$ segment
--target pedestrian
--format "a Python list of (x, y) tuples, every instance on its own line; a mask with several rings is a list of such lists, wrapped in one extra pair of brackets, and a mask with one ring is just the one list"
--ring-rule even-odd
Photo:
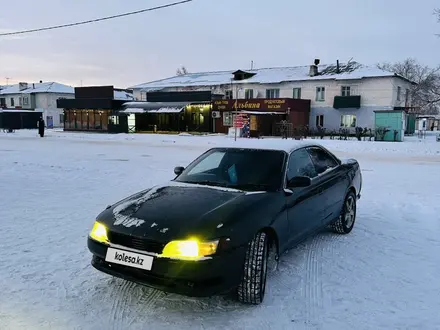
[(41, 138), (44, 137), (45, 123), (44, 119), (41, 116), (38, 122), (38, 128), (39, 134)]

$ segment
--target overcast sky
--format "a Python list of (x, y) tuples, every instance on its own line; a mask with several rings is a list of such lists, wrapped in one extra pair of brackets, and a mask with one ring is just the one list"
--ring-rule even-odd
[[(440, 39), (434, 35), (440, 32), (440, 27), (433, 14), (434, 8), (440, 6), (438, 0), (247, 0), (195, 0), (189, 3), (171, 8), (84, 26), (23, 35), (16, 37), (0, 37), (0, 85), (6, 83), (6, 77), (10, 77), (9, 84), (21, 81), (55, 81), (75, 86), (109, 84), (122, 88), (174, 75), (178, 66), (185, 65), (190, 72), (230, 69), (248, 69), (252, 59), (255, 67), (310, 65), (314, 58), (320, 58), (323, 64), (352, 59), (365, 64), (373, 64), (384, 61), (398, 61), (413, 56), (423, 63), (432, 66), (440, 64)], [(73, 22), (136, 10), (175, 1), (174, 0), (21, 0), (17, 1), (0, 1), (0, 31), (5, 32)]]

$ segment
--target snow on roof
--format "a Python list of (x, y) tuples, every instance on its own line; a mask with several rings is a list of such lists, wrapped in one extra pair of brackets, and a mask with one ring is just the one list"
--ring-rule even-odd
[(70, 94), (74, 94), (74, 88), (66, 85), (54, 82), (45, 82), (43, 83), (28, 83), (26, 89), (20, 90), (20, 85), (16, 84), (7, 86), (3, 86), (7, 88), (5, 88), (0, 90), (0, 95), (11, 94), (22, 94), (45, 93), (51, 93)]
[(0, 108), (0, 113), (4, 112), (5, 113), (37, 113), (41, 113), (44, 111), (41, 109), (30, 110), (18, 109), (4, 109)]
[(312, 141), (300, 140), (269, 139), (264, 139), (258, 140), (258, 143), (255, 143), (255, 140), (251, 139), (240, 139), (238, 145), (236, 143), (228, 145), (215, 147), (213, 148), (229, 148), (250, 149), (267, 150), (284, 151), (290, 153), (296, 150), (304, 147), (317, 146), (323, 147), (320, 144)]
[[(314, 80), (356, 80), (366, 78), (399, 76), (391, 72), (380, 69), (376, 67), (362, 65), (356, 62), (350, 62), (346, 64), (340, 63), (339, 65), (340, 73), (337, 73), (337, 64), (325, 65), (318, 65), (318, 75), (311, 77), (309, 74), (310, 70), (310, 66), (285, 67), (278, 67), (257, 69), (246, 71), (255, 75), (247, 79), (232, 82), (238, 84), (246, 83), (247, 84), (272, 84), (286, 82)], [(230, 70), (228, 71), (190, 73), (150, 82), (131, 87), (131, 89), (141, 89), (149, 91), (163, 88), (172, 87), (205, 86), (212, 86), (230, 84), (233, 77), (233, 72), (238, 70)]]
[(125, 100), (130, 101), (128, 100), (133, 100), (135, 99), (133, 95), (134, 94), (129, 93), (125, 91), (114, 90), (114, 99), (117, 100)]

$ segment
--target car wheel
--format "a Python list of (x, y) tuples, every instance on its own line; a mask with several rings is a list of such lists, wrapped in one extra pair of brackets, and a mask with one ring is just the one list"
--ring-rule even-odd
[(243, 303), (257, 305), (263, 301), (265, 293), (267, 273), (267, 267), (269, 251), (269, 243), (267, 234), (263, 232), (259, 232), (249, 244), (246, 254), (241, 282), (238, 288), (238, 300)]
[(354, 226), (356, 217), (356, 197), (354, 193), (350, 191), (345, 198), (341, 214), (337, 221), (333, 223), (332, 227), (335, 232), (339, 234), (347, 234), (351, 232)]

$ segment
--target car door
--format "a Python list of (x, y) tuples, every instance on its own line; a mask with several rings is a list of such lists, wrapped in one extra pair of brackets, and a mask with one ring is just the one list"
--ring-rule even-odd
[(320, 191), (313, 181), (318, 176), (309, 154), (305, 147), (291, 153), (289, 157), (286, 172), (286, 182), (296, 176), (306, 176), (312, 178), (312, 185), (306, 187), (289, 189), (291, 193), (286, 194), (286, 204), (289, 226), (289, 245), (303, 239), (307, 235), (321, 225), (321, 207), (319, 204), (319, 195)]
[(324, 206), (324, 213), (322, 219), (322, 224), (325, 224), (339, 216), (345, 195), (348, 183), (348, 179), (344, 170), (335, 157), (322, 148), (316, 146), (307, 148), (317, 173), (316, 184), (320, 186), (322, 193), (321, 199)]

